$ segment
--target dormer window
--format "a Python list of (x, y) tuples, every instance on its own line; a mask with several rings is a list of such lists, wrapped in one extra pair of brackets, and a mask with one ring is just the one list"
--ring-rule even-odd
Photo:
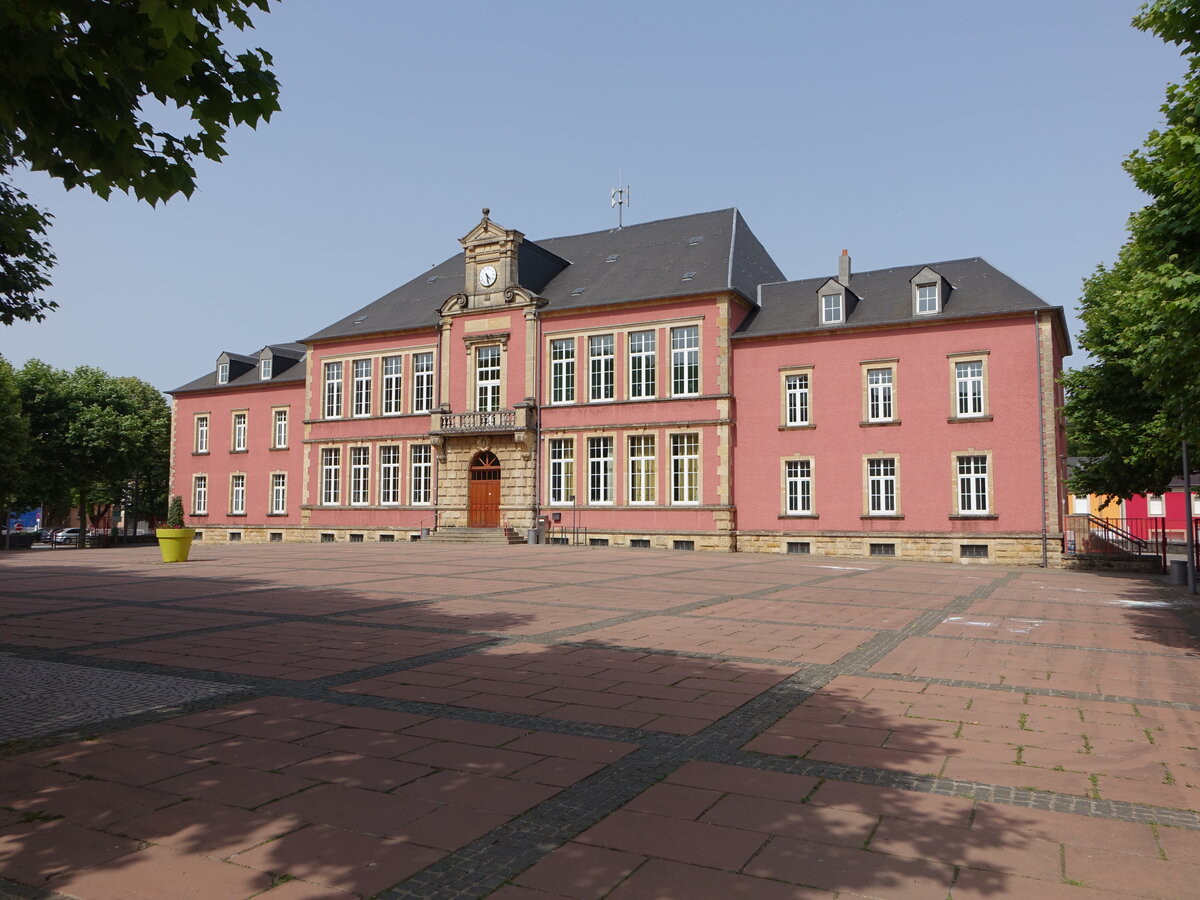
[(217, 384), (227, 384), (229, 380), (229, 365), (226, 361), (217, 365)]
[(271, 357), (265, 357), (260, 362), (260, 380), (269, 380), (272, 376), (272, 365), (273, 361)]
[(920, 315), (940, 312), (938, 289), (937, 283), (920, 284), (916, 288), (916, 314)]
[(821, 324), (833, 324), (842, 322), (844, 318), (844, 305), (843, 294), (822, 294), (821, 299)]
[(949, 283), (937, 272), (929, 267), (924, 267), (910, 279), (912, 311), (913, 316), (933, 315), (943, 313), (950, 287)]

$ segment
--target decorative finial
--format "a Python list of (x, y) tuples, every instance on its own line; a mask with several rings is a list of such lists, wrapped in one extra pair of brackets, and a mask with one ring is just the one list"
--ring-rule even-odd
[(487, 219), (490, 213), (490, 209), (487, 207), (482, 208), (482, 212), (484, 219)]

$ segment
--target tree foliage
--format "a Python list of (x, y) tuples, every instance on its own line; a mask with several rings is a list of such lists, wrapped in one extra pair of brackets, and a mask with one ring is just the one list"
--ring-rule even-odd
[(27, 462), (29, 437), (29, 422), (23, 412), (13, 368), (8, 361), (0, 356), (0, 435), (2, 439), (0, 446), (0, 523), (8, 523), (8, 511), (30, 505), (24, 502), (27, 489), (25, 466)]
[(1091, 460), (1071, 478), (1072, 491), (1126, 498), (1138, 493), (1161, 493), (1179, 470), (1179, 450), (1182, 439), (1200, 445), (1200, 109), (1200, 8), (1187, 0), (1159, 0), (1142, 8), (1133, 25), (1179, 47), (1188, 64), (1186, 79), (1167, 88), (1163, 128), (1151, 132), (1141, 148), (1125, 160), (1125, 169), (1151, 202), (1129, 218), (1129, 237), (1111, 268), (1102, 266), (1083, 284), (1082, 315), (1085, 327), (1079, 342), (1096, 361), (1065, 376), (1070, 399), (1067, 405), (1073, 440), (1080, 453)]
[[(224, 27), (251, 28), (251, 10), (268, 11), (269, 0), (15, 0), (0, 3), (0, 323), (41, 319), (56, 303), (39, 296), (47, 286), (54, 258), (43, 239), (49, 218), (9, 183), (12, 169), (23, 164), (61, 180), (67, 188), (85, 187), (105, 198), (118, 189), (154, 205), (181, 193), (189, 197), (196, 188), (196, 159), (222, 160), (228, 128), (240, 124), (255, 126), (278, 109), (278, 88), (270, 54), (259, 48), (231, 55), (221, 42)], [(155, 124), (154, 119), (170, 119), (172, 108), (188, 112), (191, 126), (177, 134)]]
[(80, 367), (72, 371), (59, 370), (32, 359), (16, 375), (23, 409), (29, 419), (31, 440), (28, 474), (31, 491), (56, 506), (67, 497), (73, 497), (95, 526), (115, 505), (125, 504), (131, 482), (137, 480), (146, 486), (147, 493), (165, 492), (166, 468), (169, 454), (170, 412), (166, 400), (154, 387), (136, 378), (112, 376), (94, 367)]

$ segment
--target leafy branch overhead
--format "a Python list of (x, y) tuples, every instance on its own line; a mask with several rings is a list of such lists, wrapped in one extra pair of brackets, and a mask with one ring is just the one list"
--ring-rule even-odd
[(1086, 325), (1079, 342), (1097, 361), (1064, 376), (1069, 395), (1067, 413), (1078, 452), (1091, 460), (1072, 477), (1072, 491), (1127, 498), (1137, 493), (1160, 493), (1178, 472), (1180, 440), (1200, 444), (1200, 111), (1200, 8), (1187, 0), (1160, 0), (1145, 7), (1133, 24), (1179, 46), (1189, 68), (1183, 83), (1168, 86), (1163, 129), (1151, 132), (1141, 148), (1126, 160), (1125, 169), (1151, 202), (1129, 218), (1129, 237), (1112, 267), (1101, 267), (1084, 285), (1082, 318)]
[[(0, 255), (0, 323), (41, 318), (54, 304), (39, 297), (54, 259), (44, 242), (47, 215), (24, 203), (28, 199), (4, 180), (20, 164), (52, 175), (69, 188), (86, 187), (102, 197), (121, 190), (153, 205), (179, 194), (190, 196), (196, 188), (196, 159), (222, 160), (228, 128), (243, 124), (253, 127), (279, 109), (279, 86), (266, 50), (253, 49), (231, 54), (222, 43), (223, 28), (250, 29), (252, 9), (268, 12), (269, 0), (204, 0), (183, 4), (169, 0), (22, 0), (0, 4)], [(153, 119), (170, 119), (185, 110), (191, 123), (179, 133), (155, 125)], [(161, 104), (153, 117), (144, 104)]]

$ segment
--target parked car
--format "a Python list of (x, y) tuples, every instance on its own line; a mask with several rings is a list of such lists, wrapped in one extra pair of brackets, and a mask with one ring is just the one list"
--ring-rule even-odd
[(76, 527), (57, 530), (54, 534), (53, 538), (53, 542), (59, 544), (78, 544), (80, 529)]

